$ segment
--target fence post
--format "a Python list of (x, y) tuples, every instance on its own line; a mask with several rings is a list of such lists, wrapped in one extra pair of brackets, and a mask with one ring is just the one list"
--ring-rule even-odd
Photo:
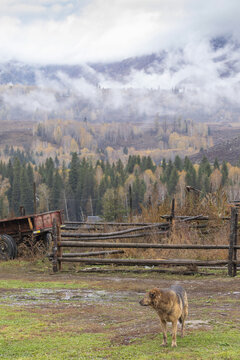
[(171, 220), (173, 220), (175, 216), (175, 198), (172, 199), (171, 208)]
[(237, 272), (237, 266), (236, 262), (237, 258), (237, 249), (233, 247), (237, 245), (237, 238), (238, 218), (238, 210), (236, 207), (232, 207), (231, 210), (230, 230), (229, 245), (228, 267), (228, 275), (232, 277), (236, 276)]
[(57, 261), (58, 254), (57, 237), (58, 239), (57, 228), (56, 219), (54, 219), (53, 222), (52, 230), (53, 240), (53, 247), (52, 254), (53, 252), (52, 264), (53, 272), (57, 272), (58, 270), (58, 259)]
[(173, 229), (175, 214), (175, 198), (173, 198), (171, 204), (171, 210), (170, 221), (170, 225), (172, 231)]
[(58, 269), (60, 272), (62, 268), (62, 264), (61, 260), (58, 259), (61, 258), (62, 258), (63, 249), (60, 245), (61, 241), (61, 229), (59, 223), (57, 226), (57, 257)]

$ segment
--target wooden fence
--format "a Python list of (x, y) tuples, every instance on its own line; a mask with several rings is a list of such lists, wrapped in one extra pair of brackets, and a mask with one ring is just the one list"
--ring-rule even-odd
[[(197, 244), (171, 244), (161, 243), (162, 236), (166, 237), (172, 229), (174, 222), (177, 221), (181, 223), (189, 222), (197, 220), (198, 224), (194, 224), (195, 228), (203, 228), (206, 226), (199, 224), (202, 220), (211, 220), (206, 216), (201, 215), (192, 217), (186, 216), (174, 216), (174, 202), (173, 204), (171, 215), (167, 215), (161, 216), (167, 221), (160, 223), (94, 223), (88, 224), (80, 222), (66, 222), (64, 232), (54, 223), (52, 232), (53, 234), (52, 264), (54, 273), (62, 269), (62, 262), (75, 262), (94, 265), (103, 265), (112, 264), (129, 266), (133, 265), (154, 266), (164, 265), (175, 266), (211, 267), (228, 266), (228, 276), (236, 276), (237, 272), (237, 267), (240, 263), (237, 257), (237, 252), (240, 248), (237, 244), (238, 236), (238, 211), (237, 207), (231, 207), (231, 218), (221, 218), (230, 222), (229, 245)], [(124, 254), (124, 249), (161, 249), (198, 250), (219, 250), (223, 249), (228, 250), (228, 259), (224, 260), (204, 260), (182, 259), (166, 259), (158, 260), (154, 259), (114, 258), (100, 258), (97, 256), (116, 254)], [(93, 226), (100, 228), (114, 225), (120, 227), (131, 227), (123, 230), (111, 232), (89, 233)], [(128, 239), (136, 239), (138, 238), (145, 239), (153, 234), (153, 230), (159, 241), (158, 243), (138, 242), (124, 242)], [(100, 248), (100, 251), (82, 252), (64, 252), (64, 248)], [(66, 230), (73, 230), (78, 231), (82, 225), (87, 226), (87, 231), (83, 232), (66, 232)]]

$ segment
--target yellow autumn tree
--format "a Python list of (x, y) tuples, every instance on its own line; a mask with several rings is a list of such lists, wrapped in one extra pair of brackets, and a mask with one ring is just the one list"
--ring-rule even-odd
[(180, 201), (181, 207), (184, 203), (185, 199), (185, 194), (186, 184), (185, 179), (186, 175), (186, 171), (182, 170), (183, 171), (179, 172), (179, 177), (177, 187), (177, 196)]
[(96, 169), (96, 182), (98, 186), (99, 186), (103, 177), (103, 171), (101, 166), (99, 164)]
[(79, 148), (77, 142), (75, 141), (76, 140), (72, 138), (70, 146), (70, 152), (75, 153), (73, 152), (77, 152), (78, 154)]
[(221, 184), (222, 176), (221, 172), (220, 170), (216, 168), (212, 173), (210, 176), (210, 183), (213, 191), (217, 191), (219, 188)]
[(54, 132), (54, 136), (53, 134), (55, 142), (59, 145), (61, 144), (63, 134), (62, 133), (61, 127), (59, 125), (55, 127)]

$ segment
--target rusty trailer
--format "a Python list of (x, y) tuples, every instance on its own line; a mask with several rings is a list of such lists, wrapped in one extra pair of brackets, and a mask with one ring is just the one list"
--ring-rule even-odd
[(35, 243), (41, 242), (47, 247), (51, 238), (53, 222), (55, 219), (57, 224), (60, 226), (63, 224), (63, 212), (59, 210), (43, 213), (35, 214), (7, 219), (0, 220), (0, 259), (5, 260), (17, 258), (18, 248), (19, 245), (24, 242), (30, 245)]

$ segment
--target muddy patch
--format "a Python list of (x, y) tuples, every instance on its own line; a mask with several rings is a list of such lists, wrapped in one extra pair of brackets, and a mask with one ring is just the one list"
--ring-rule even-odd
[(99, 304), (118, 303), (127, 302), (129, 303), (138, 301), (139, 296), (143, 295), (143, 293), (137, 295), (136, 292), (126, 291), (116, 291), (112, 292), (103, 290), (75, 289), (71, 290), (67, 289), (55, 289), (57, 290), (49, 289), (30, 289), (16, 289), (1, 291), (0, 296), (0, 304), (3, 304), (13, 306), (19, 305), (20, 306), (34, 306), (41, 305), (45, 304), (50, 305), (52, 304), (56, 306), (56, 302), (62, 305), (77, 306), (82, 306), (83, 303), (90, 304)]
[(191, 321), (186, 321), (186, 327), (189, 329), (195, 329), (204, 327), (206, 330), (207, 328), (210, 329), (211, 327), (210, 320), (202, 321), (204, 320), (189, 320)]

